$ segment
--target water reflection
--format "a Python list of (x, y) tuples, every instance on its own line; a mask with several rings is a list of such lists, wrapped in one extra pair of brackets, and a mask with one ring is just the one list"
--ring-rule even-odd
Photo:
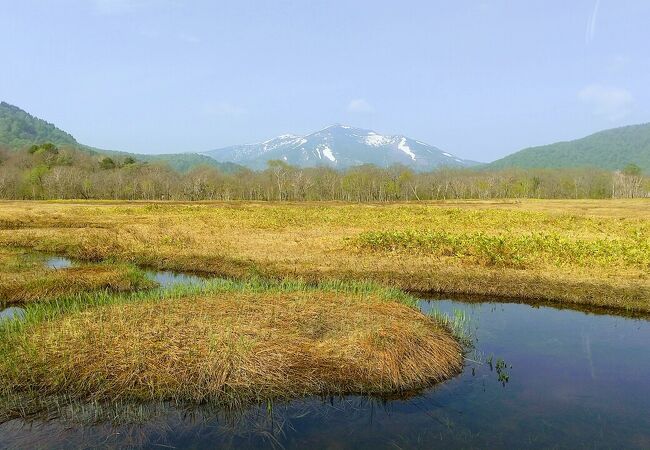
[[(87, 410), (85, 417), (97, 418), (99, 422), (73, 419), (83, 414), (67, 414), (58, 420), (14, 421), (0, 425), (0, 447), (13, 446), (18, 448), (63, 446), (88, 447), (98, 446), (159, 448), (163, 446), (205, 448), (223, 447), (240, 448), (278, 447), (293, 448), (430, 448), (434, 446), (449, 448), (479, 447), (484, 448), (583, 448), (650, 448), (650, 351), (650, 321), (511, 303), (468, 303), (444, 300), (421, 304), (424, 310), (435, 308), (451, 314), (458, 308), (469, 316), (476, 349), (468, 358), (465, 371), (458, 377), (428, 390), (416, 397), (383, 401), (354, 396), (332, 399), (304, 399), (288, 403), (255, 407), (236, 413), (203, 407), (188, 408), (175, 405), (133, 406), (141, 415), (126, 415), (126, 422), (115, 423)], [(499, 358), (506, 364), (509, 380), (505, 384), (497, 378), (496, 367)], [(487, 361), (492, 354), (492, 371)]]
[(180, 273), (169, 271), (146, 271), (146, 275), (152, 280), (157, 282), (162, 287), (172, 287), (176, 285), (199, 285), (204, 283), (207, 278), (189, 274)]
[(63, 257), (51, 257), (45, 260), (45, 267), (52, 269), (63, 269), (67, 268), (72, 267), (73, 263), (70, 259)]
[(0, 311), (0, 323), (5, 321), (24, 318), (25, 312), (24, 308), (16, 307), (8, 307)]
[[(157, 282), (162, 287), (170, 287), (182, 284), (185, 285), (196, 285), (203, 284), (207, 278), (195, 275), (170, 271), (162, 271), (148, 270), (144, 272), (150, 279)], [(47, 257), (44, 263), (47, 268), (54, 269), (63, 269), (72, 267), (75, 263), (70, 259), (65, 257), (56, 256), (54, 257)]]

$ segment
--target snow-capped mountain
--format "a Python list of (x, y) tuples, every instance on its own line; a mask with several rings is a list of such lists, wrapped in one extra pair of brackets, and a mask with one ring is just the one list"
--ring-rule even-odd
[(255, 169), (265, 168), (268, 160), (283, 160), (290, 164), (302, 167), (310, 167), (322, 165), (338, 168), (344, 168), (364, 164), (374, 164), (378, 166), (385, 167), (395, 164), (401, 164), (423, 171), (443, 166), (454, 167), (476, 166), (476, 162), (461, 159), (428, 144), (399, 135), (392, 136), (382, 135), (372, 131), (341, 125), (334, 125), (306, 136), (284, 135), (259, 143), (232, 146), (203, 153), (221, 162), (233, 162)]

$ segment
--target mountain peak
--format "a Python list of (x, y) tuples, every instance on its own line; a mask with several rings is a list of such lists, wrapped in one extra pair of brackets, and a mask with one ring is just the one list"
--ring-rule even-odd
[(268, 160), (279, 159), (300, 167), (327, 166), (338, 168), (345, 168), (365, 164), (372, 164), (383, 167), (395, 164), (402, 164), (418, 170), (429, 170), (442, 166), (463, 167), (476, 164), (470, 161), (465, 161), (428, 144), (399, 135), (383, 135), (371, 130), (336, 123), (313, 133), (302, 136), (288, 135), (281, 135), (258, 144), (239, 145), (210, 151), (205, 154), (219, 161), (239, 163), (255, 169), (265, 168)]
[(354, 130), (355, 128), (350, 126), (341, 124), (339, 123), (335, 123), (317, 131), (310, 134), (308, 135), (314, 135), (319, 133), (328, 132), (344, 132), (348, 130)]

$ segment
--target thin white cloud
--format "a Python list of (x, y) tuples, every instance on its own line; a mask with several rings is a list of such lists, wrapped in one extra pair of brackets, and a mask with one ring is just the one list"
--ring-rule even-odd
[(581, 101), (590, 107), (595, 115), (603, 117), (611, 121), (618, 121), (630, 114), (634, 100), (631, 92), (623, 88), (608, 86), (597, 84), (592, 84), (585, 87), (579, 91), (578, 96)]
[(374, 112), (374, 108), (364, 99), (352, 99), (347, 106), (347, 111), (354, 113), (370, 113)]
[(239, 117), (245, 115), (248, 111), (243, 107), (224, 101), (219, 102), (211, 103), (206, 104), (204, 108), (204, 112), (209, 115), (214, 115), (234, 117)]
[(588, 46), (594, 39), (596, 34), (596, 28), (600, 4), (600, 0), (596, 0), (591, 14), (590, 14), (585, 32), (585, 42)]

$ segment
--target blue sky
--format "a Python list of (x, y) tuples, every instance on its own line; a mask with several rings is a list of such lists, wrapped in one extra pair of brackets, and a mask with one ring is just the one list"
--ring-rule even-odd
[(89, 146), (147, 153), (206, 150), (229, 145), (263, 140), (282, 133), (307, 133), (338, 122), (391, 134), (404, 134), (464, 157), (487, 162), (527, 146), (580, 137), (600, 129), (650, 121), (650, 2), (646, 0), (496, 1), (487, 0), (429, 1), (308, 1), (56, 0), (0, 0), (0, 98), (58, 125)]

